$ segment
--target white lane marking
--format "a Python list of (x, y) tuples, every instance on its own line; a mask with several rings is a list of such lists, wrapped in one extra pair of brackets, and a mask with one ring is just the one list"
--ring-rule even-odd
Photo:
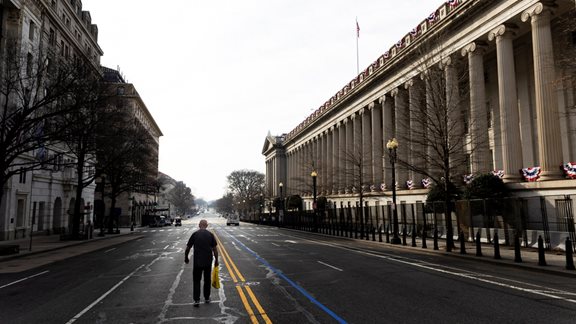
[(112, 251), (116, 249), (117, 248), (112, 248), (110, 249), (105, 251), (104, 253), (107, 253)]
[(27, 278), (20, 279), (16, 281), (12, 282), (2, 286), (0, 286), (0, 289), (10, 286), (23, 281), (30, 279), (35, 277), (49, 272), (49, 270), (47, 270), (40, 273), (26, 277)]
[(166, 250), (170, 245), (167, 245), (162, 249)]
[(275, 243), (270, 243), (275, 246), (279, 247), (281, 246)]
[(285, 242), (290, 243), (296, 244), (298, 242), (290, 240), (285, 240)]
[(66, 324), (70, 324), (74, 322), (96, 305), (116, 289), (127, 280), (131, 277), (138, 271), (146, 265), (142, 264), (132, 272), (125, 277), (119, 282), (110, 289), (91, 304), (67, 322), (66, 323)]
[(319, 263), (326, 266), (339, 271), (344, 271), (341, 269), (336, 267), (329, 264), (325, 263), (321, 261), (316, 261)]

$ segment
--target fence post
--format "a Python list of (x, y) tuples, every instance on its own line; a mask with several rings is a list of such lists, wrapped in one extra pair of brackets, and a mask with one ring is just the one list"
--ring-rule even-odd
[(465, 240), (463, 231), (462, 230), (459, 232), (460, 250), (460, 254), (466, 254)]
[(416, 225), (413, 223), (412, 229), (412, 233), (411, 237), (412, 245), (410, 246), (415, 247), (417, 246), (416, 241)]
[(384, 241), (382, 239), (382, 226), (381, 224), (378, 228), (379, 238), (379, 242), (380, 242)]
[(515, 257), (514, 262), (521, 263), (522, 261), (521, 255), (520, 242), (519, 235), (516, 229), (516, 233), (514, 235), (514, 241)]
[(541, 266), (546, 266), (545, 256), (544, 245), (543, 239), (541, 235), (539, 235), (538, 240), (538, 265)]
[(496, 230), (494, 234), (494, 259), (501, 259), (499, 244), (498, 231)]
[(565, 242), (566, 256), (566, 269), (569, 270), (576, 270), (573, 259), (573, 250), (572, 243), (569, 237), (567, 237)]
[(423, 249), (427, 249), (427, 237), (426, 230), (424, 227), (422, 234), (422, 247)]
[(402, 245), (406, 246), (407, 244), (407, 233), (406, 224), (404, 224), (404, 226), (402, 230)]
[(439, 250), (438, 241), (438, 232), (437, 228), (434, 229), (433, 240), (433, 245), (434, 243), (433, 249), (435, 250)]
[(481, 241), (480, 243), (481, 236), (480, 231), (481, 229), (479, 228), (476, 235), (476, 256), (480, 257), (483, 256), (481, 249)]
[(389, 232), (390, 224), (387, 224), (386, 227), (386, 243), (390, 243), (390, 234)]

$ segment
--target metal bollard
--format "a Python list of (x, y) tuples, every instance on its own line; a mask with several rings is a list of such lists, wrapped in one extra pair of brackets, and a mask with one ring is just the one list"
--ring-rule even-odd
[(422, 234), (422, 247), (423, 249), (427, 249), (427, 236), (426, 229), (423, 229)]
[(514, 262), (521, 263), (522, 261), (521, 252), (519, 235), (516, 232), (514, 236), (515, 253), (515, 257)]
[(494, 259), (501, 259), (499, 244), (498, 232), (496, 231), (494, 234), (493, 241), (494, 239)]
[(545, 258), (544, 242), (542, 237), (539, 234), (538, 243), (538, 265), (541, 266), (546, 266), (547, 264)]
[(569, 237), (567, 237), (565, 242), (566, 256), (566, 269), (569, 270), (576, 270), (573, 259), (573, 250), (572, 243)]
[(464, 235), (463, 231), (461, 231), (459, 232), (460, 250), (460, 254), (466, 254), (466, 250), (465, 243)]
[(387, 225), (386, 230), (386, 243), (390, 243), (390, 238), (389, 227), (391, 226)]
[(476, 235), (476, 256), (480, 257), (483, 256), (481, 248), (481, 243), (480, 241), (481, 237), (479, 229)]
[(380, 225), (378, 229), (379, 238), (379, 242), (383, 242), (382, 237), (382, 225)]
[(438, 241), (438, 232), (437, 228), (434, 229), (433, 238), (433, 249), (435, 250), (439, 250)]
[(405, 226), (404, 225), (402, 232), (402, 245), (406, 246), (407, 244), (407, 231)]
[(412, 231), (412, 236), (411, 234), (412, 241), (412, 245), (410, 246), (415, 247), (417, 246), (416, 241), (416, 226), (417, 225), (413, 224)]

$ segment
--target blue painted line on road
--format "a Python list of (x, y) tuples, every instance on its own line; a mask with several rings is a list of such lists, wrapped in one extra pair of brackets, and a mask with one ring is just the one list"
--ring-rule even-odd
[(259, 261), (266, 266), (283, 279), (296, 289), (312, 302), (329, 315), (333, 318), (340, 323), (348, 323), (331, 310), (325, 306), (313, 297), (303, 288), (294, 282), (285, 275), (279, 270), (272, 266), (271, 264), (261, 257), (254, 251), (249, 248), (236, 238), (233, 236), (229, 236), (237, 242), (247, 251), (253, 255)]

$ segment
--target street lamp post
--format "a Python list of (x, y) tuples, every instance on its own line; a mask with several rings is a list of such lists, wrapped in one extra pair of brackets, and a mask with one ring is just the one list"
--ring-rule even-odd
[(314, 232), (318, 231), (317, 230), (317, 219), (316, 215), (317, 207), (317, 173), (314, 169), (311, 173), (311, 175), (313, 183), (313, 216)]
[(397, 152), (398, 142), (395, 137), (387, 142), (386, 146), (389, 152), (390, 161), (392, 169), (392, 200), (393, 222), (393, 237), (391, 241), (392, 244), (400, 244), (401, 240), (398, 234), (398, 217), (396, 201), (396, 185), (395, 168), (395, 164), (397, 160)]
[(277, 223), (280, 223), (280, 219), (283, 218), (284, 207), (283, 188), (283, 183), (281, 182), (279, 183), (280, 197), (280, 207), (278, 215)]
[(105, 187), (106, 175), (104, 174), (100, 174), (100, 176), (95, 179), (95, 181), (100, 187), (101, 198), (100, 213), (101, 211), (100, 218), (100, 233), (97, 235), (101, 237), (105, 236), (104, 227), (105, 223), (104, 221), (106, 208), (105, 207)]

